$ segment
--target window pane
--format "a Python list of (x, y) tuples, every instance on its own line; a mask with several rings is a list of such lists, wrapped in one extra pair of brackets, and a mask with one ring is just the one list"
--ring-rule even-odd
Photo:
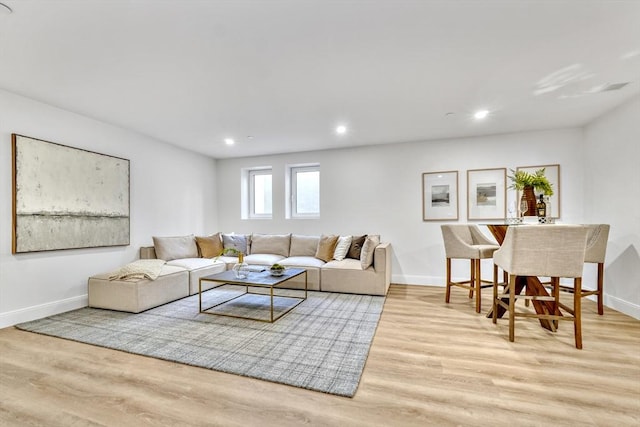
[(319, 190), (319, 180), (320, 174), (318, 170), (314, 171), (296, 172), (296, 212), (299, 214), (318, 214), (320, 210)]
[(272, 214), (272, 176), (269, 174), (263, 174), (257, 175), (257, 173), (254, 177), (254, 214), (261, 215), (268, 215)]

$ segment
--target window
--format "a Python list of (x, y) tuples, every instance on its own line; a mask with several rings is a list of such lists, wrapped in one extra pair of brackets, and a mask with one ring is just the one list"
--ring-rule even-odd
[(272, 218), (272, 169), (252, 169), (248, 170), (248, 176), (249, 218)]
[(290, 204), (287, 210), (289, 218), (318, 218), (320, 215), (320, 168), (318, 164), (312, 165), (304, 165), (292, 166), (288, 169), (290, 181), (289, 196)]

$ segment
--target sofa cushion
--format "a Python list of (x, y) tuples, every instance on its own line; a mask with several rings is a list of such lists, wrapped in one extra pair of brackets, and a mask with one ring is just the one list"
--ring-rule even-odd
[(206, 258), (212, 258), (216, 257), (220, 255), (223, 249), (223, 245), (220, 233), (217, 233), (213, 235), (208, 237), (200, 237), (196, 236), (195, 238), (201, 257)]
[(222, 234), (223, 242), (223, 250), (234, 249), (244, 254), (248, 254), (248, 241), (247, 236), (238, 234)]
[(362, 248), (361, 257), (362, 269), (365, 270), (373, 264), (374, 254), (375, 248), (380, 242), (380, 235), (369, 235), (366, 239)]
[(318, 244), (317, 251), (316, 249), (315, 257), (322, 260), (326, 262), (330, 261), (332, 259), (339, 236), (335, 235), (322, 235)]
[(354, 270), (360, 271), (363, 270), (361, 261), (349, 258), (345, 258), (345, 259), (341, 261), (333, 260), (327, 263), (323, 267), (323, 269)]
[(189, 236), (165, 237), (153, 237), (155, 252), (158, 259), (169, 261), (181, 258), (198, 258), (198, 251), (195, 239), (193, 235), (187, 235)]
[(167, 265), (181, 267), (188, 270), (195, 270), (200, 268), (212, 266), (218, 264), (223, 264), (225, 263), (219, 260), (214, 260), (207, 258), (185, 258), (183, 259), (178, 259), (167, 262)]
[(288, 257), (290, 248), (291, 234), (277, 235), (253, 234), (251, 238), (251, 254), (273, 254)]
[(270, 254), (252, 254), (244, 257), (244, 261), (248, 264), (253, 265), (257, 265), (270, 266), (277, 263), (286, 258), (280, 255)]
[(312, 256), (297, 256), (295, 257), (290, 257), (282, 260), (279, 263), (285, 266), (290, 267), (308, 267), (321, 268), (325, 263), (325, 262)]
[(297, 235), (293, 234), (291, 237), (290, 251), (289, 256), (293, 257), (296, 256), (309, 256), (314, 257), (320, 240), (320, 236), (313, 236)]
[(360, 260), (361, 256), (361, 250), (367, 236), (363, 235), (364, 236), (353, 236), (352, 240), (351, 245), (348, 252), (346, 257), (358, 260)]
[(340, 236), (336, 245), (335, 251), (334, 252), (333, 259), (338, 260), (343, 260), (346, 256), (348, 252), (351, 245), (352, 240), (353, 236)]

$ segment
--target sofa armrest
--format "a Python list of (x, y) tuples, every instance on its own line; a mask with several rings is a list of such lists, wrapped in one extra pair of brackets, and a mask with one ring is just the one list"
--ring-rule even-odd
[(157, 257), (155, 252), (155, 248), (152, 246), (148, 247), (141, 247), (140, 250), (140, 259), (156, 259)]
[(391, 254), (391, 244), (387, 242), (381, 243), (375, 248), (374, 253), (374, 261), (373, 265), (376, 272), (390, 272)]

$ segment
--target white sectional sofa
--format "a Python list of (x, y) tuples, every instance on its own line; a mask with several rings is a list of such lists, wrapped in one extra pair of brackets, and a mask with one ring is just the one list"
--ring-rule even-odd
[[(131, 298), (124, 290), (128, 288), (137, 290), (150, 289), (155, 281), (143, 280), (134, 285), (129, 283), (119, 288), (109, 281), (108, 274), (95, 276), (89, 279), (89, 306), (137, 312), (198, 292), (199, 281), (201, 277), (231, 269), (238, 260), (236, 256), (224, 255), (225, 251), (234, 250), (246, 254), (244, 258), (247, 264), (268, 267), (276, 263), (289, 267), (301, 267), (307, 270), (308, 290), (377, 295), (386, 295), (391, 280), (391, 243), (381, 243), (378, 235), (358, 236), (335, 236), (331, 235), (313, 236), (290, 234), (226, 234), (218, 233), (206, 237), (185, 236), (173, 237), (154, 237), (154, 246), (140, 248), (140, 259), (161, 259), (167, 261), (166, 265), (175, 269), (174, 273), (181, 270), (186, 274), (176, 274), (171, 278), (163, 278), (163, 286), (167, 286), (167, 280), (174, 280), (176, 289), (183, 289), (179, 295), (174, 292), (167, 292), (165, 300), (155, 297), (151, 306), (147, 303), (133, 306), (118, 302), (122, 298)], [(287, 281), (287, 287), (304, 288), (304, 277)], [(206, 289), (215, 285), (207, 283)]]

